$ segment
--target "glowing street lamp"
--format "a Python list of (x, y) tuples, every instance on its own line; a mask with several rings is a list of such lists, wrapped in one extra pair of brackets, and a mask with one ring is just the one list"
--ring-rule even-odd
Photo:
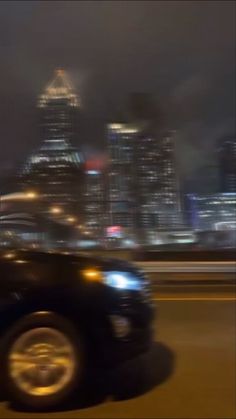
[(58, 215), (56, 214), (61, 214), (63, 212), (62, 208), (55, 206), (50, 208), (50, 213), (53, 214)]
[(35, 191), (28, 191), (30, 192), (26, 192), (25, 197), (27, 199), (35, 199), (39, 196), (38, 195)]
[(71, 223), (75, 223), (77, 221), (75, 217), (71, 216), (68, 216), (66, 219), (67, 222)]
[(18, 192), (5, 195), (1, 196), (0, 195), (0, 200), (3, 202), (19, 200), (31, 200), (39, 198), (37, 193), (33, 191), (28, 191), (30, 192)]

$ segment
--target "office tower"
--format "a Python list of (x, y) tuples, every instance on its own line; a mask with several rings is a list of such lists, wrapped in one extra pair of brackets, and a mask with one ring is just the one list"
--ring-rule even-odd
[(31, 155), (24, 166), (22, 174), (22, 184), (24, 188), (32, 189), (38, 191), (43, 198), (50, 204), (59, 206), (68, 213), (80, 211), (82, 203), (80, 197), (80, 193), (82, 196), (82, 166), (83, 160), (81, 155), (72, 144), (76, 134), (76, 126), (75, 121), (79, 106), (78, 98), (69, 82), (67, 74), (62, 70), (56, 70), (53, 80), (48, 84), (38, 99), (41, 145), (39, 149)]
[(110, 225), (116, 225), (135, 234), (139, 242), (154, 243), (158, 232), (176, 230), (183, 227), (179, 191), (175, 147), (175, 132), (165, 132), (156, 133), (150, 121), (138, 120), (134, 123), (113, 123), (108, 125), (108, 150), (109, 156), (108, 183), (109, 187), (108, 208)]
[(119, 226), (124, 229), (133, 231), (135, 227), (135, 219), (134, 215), (135, 211), (135, 187), (134, 183), (136, 179), (135, 176), (136, 170), (134, 166), (135, 157), (134, 156), (135, 151), (134, 146), (138, 131), (138, 127), (127, 123), (110, 123), (107, 127), (108, 153), (109, 157), (108, 168), (108, 224), (111, 226)]
[(218, 149), (220, 182), (220, 188), (221, 192), (230, 193), (236, 192), (236, 137), (234, 136), (228, 137), (220, 140), (218, 145)]
[(105, 222), (105, 187), (104, 170), (100, 168), (91, 166), (88, 161), (86, 164), (85, 174), (84, 181), (85, 179), (84, 197), (84, 208), (85, 212), (84, 217), (84, 226), (81, 226), (81, 234), (85, 237), (97, 240), (101, 240), (104, 236)]
[(236, 193), (215, 193), (213, 194), (191, 194), (187, 195), (189, 214), (193, 230), (205, 231), (228, 230), (236, 230)]

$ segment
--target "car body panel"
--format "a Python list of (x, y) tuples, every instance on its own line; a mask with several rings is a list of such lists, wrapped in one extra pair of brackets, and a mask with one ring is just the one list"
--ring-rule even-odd
[[(108, 286), (102, 283), (86, 281), (82, 274), (83, 269), (95, 268), (104, 271), (115, 270), (134, 273), (141, 281), (145, 282), (145, 280), (137, 269), (132, 265), (124, 261), (92, 257), (84, 255), (67, 254), (18, 250), (0, 251), (0, 337), (21, 317), (34, 312), (45, 311), (52, 311), (68, 318), (78, 330), (84, 334), (91, 350), (96, 349), (97, 356), (104, 361), (114, 358), (122, 358), (122, 346), (126, 354), (139, 352), (138, 348), (143, 351), (152, 338), (150, 332), (153, 313), (151, 304), (144, 299), (142, 293), (135, 291), (119, 290)], [(123, 342), (115, 339), (110, 320), (112, 313), (128, 318), (132, 326), (129, 342)]]

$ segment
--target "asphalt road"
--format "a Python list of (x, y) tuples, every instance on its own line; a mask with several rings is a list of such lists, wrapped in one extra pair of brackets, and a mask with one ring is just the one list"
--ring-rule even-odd
[(155, 325), (155, 342), (148, 356), (142, 357), (115, 371), (109, 376), (93, 379), (93, 386), (76, 400), (72, 400), (69, 404), (57, 411), (45, 414), (35, 414), (18, 411), (11, 406), (3, 399), (0, 403), (0, 418), (131, 418), (236, 418), (236, 371), (235, 296), (231, 294), (209, 292), (202, 294), (190, 293), (161, 296), (158, 305), (158, 315)]

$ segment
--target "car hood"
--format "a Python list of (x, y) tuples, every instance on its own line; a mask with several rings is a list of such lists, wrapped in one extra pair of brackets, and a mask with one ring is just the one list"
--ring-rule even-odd
[(125, 260), (121, 259), (111, 258), (96, 256), (83, 252), (78, 253), (63, 251), (64, 252), (50, 251), (41, 251), (23, 250), (25, 249), (18, 250), (14, 250), (10, 250), (15, 253), (17, 258), (23, 259), (27, 259), (28, 261), (46, 263), (51, 263), (54, 265), (69, 265), (77, 263), (81, 266), (82, 270), (85, 267), (96, 267), (100, 269), (105, 271), (112, 270), (127, 271), (132, 272), (137, 274), (139, 271), (137, 267), (133, 264)]

